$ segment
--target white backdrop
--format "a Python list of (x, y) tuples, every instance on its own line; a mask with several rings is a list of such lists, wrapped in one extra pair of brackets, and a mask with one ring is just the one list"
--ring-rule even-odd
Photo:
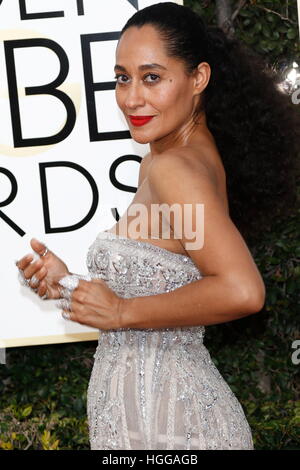
[(131, 139), (125, 119), (115, 100), (113, 70), (118, 34), (127, 20), (136, 10), (158, 2), (142, 0), (0, 0), (0, 242), (0, 346), (5, 347), (98, 339), (98, 330), (64, 320), (54, 301), (43, 301), (29, 289), (21, 286), (18, 281), (15, 260), (32, 251), (29, 241), (33, 237), (39, 239), (66, 262), (71, 272), (87, 274), (86, 259), (87, 250), (99, 232), (110, 228), (116, 223), (111, 209), (117, 208), (120, 217), (131, 202), (137, 186), (140, 159), (149, 151), (148, 145), (139, 145)]

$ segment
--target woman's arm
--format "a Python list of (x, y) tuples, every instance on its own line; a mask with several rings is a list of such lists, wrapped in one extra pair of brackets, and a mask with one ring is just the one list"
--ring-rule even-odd
[(150, 296), (122, 299), (120, 306), (121, 328), (163, 328), (181, 326), (206, 325), (227, 322), (261, 311), (265, 301), (265, 286), (258, 269), (244, 240), (226, 212), (215, 183), (208, 170), (200, 163), (196, 165), (181, 155), (171, 154), (160, 157), (152, 164), (148, 177), (153, 199), (156, 204), (166, 203), (169, 207), (175, 203), (180, 204), (183, 214), (187, 204), (192, 205), (192, 229), (199, 233), (199, 219), (197, 227), (196, 203), (204, 204), (204, 242), (201, 248), (188, 247), (193, 240), (187, 237), (188, 229), (183, 220), (181, 228), (181, 243), (204, 277), (198, 280), (169, 292)]
[(264, 304), (264, 297), (259, 298), (257, 293), (247, 295), (242, 293), (237, 284), (219, 276), (207, 276), (200, 280), (189, 283), (170, 292), (142, 297), (137, 297), (126, 299), (122, 299), (120, 310), (121, 316), (121, 328), (165, 328), (181, 326), (211, 325), (231, 321), (257, 312), (261, 310)]

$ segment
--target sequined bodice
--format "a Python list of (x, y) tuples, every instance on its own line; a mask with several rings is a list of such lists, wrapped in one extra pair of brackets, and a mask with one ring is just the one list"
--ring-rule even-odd
[(119, 236), (111, 232), (104, 231), (99, 233), (95, 241), (89, 249), (87, 257), (87, 266), (91, 274), (99, 275), (108, 282), (118, 295), (125, 297), (141, 296), (166, 292), (198, 279), (202, 277), (198, 269), (189, 257), (181, 254), (175, 253), (150, 243)]
[[(129, 449), (253, 449), (253, 444), (250, 429), (240, 404), (214, 364), (203, 342), (205, 326), (192, 326), (160, 329), (121, 329), (101, 331), (97, 348), (94, 357), (94, 363), (88, 390), (88, 417), (91, 448), (96, 450)], [(202, 278), (201, 274), (190, 258), (181, 254), (177, 254), (147, 242), (122, 237), (110, 232), (100, 232), (87, 254), (87, 263), (90, 279), (95, 277), (104, 279), (112, 290), (122, 297), (146, 296), (168, 292)]]
[[(201, 273), (189, 257), (179, 253), (175, 253), (150, 243), (123, 237), (107, 231), (99, 232), (95, 241), (89, 248), (87, 256), (87, 267), (91, 276), (104, 279), (108, 285), (112, 289), (121, 297), (132, 297), (152, 295), (171, 291), (184, 285), (202, 278)], [(177, 340), (179, 332), (184, 332), (184, 339), (187, 340), (186, 332), (197, 336), (202, 341), (205, 329), (203, 326), (181, 328), (166, 328), (165, 331), (177, 332)], [(144, 331), (153, 331), (153, 329), (148, 329)]]

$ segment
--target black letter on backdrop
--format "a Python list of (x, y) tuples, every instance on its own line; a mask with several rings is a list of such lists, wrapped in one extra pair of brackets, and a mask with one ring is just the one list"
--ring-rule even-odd
[(115, 89), (115, 82), (99, 82), (97, 83), (93, 82), (92, 64), (90, 42), (103, 41), (118, 40), (120, 36), (120, 32), (109, 32), (107, 33), (99, 33), (83, 35), (81, 37), (82, 54), (83, 62), (85, 86), (86, 97), (88, 118), (90, 141), (100, 141), (132, 138), (129, 131), (99, 132), (98, 131), (95, 97), (95, 92), (98, 91), (111, 90)]
[[(99, 199), (99, 195), (97, 186), (95, 181), (88, 171), (81, 166), (75, 163), (67, 161), (63, 161), (59, 162), (39, 163), (40, 171), (41, 188), (42, 196), (44, 217), (45, 229), (45, 233), (50, 233), (67, 232), (76, 230), (82, 227), (89, 222), (89, 221), (93, 216), (97, 208)], [(47, 187), (45, 168), (49, 167), (69, 167), (80, 172), (87, 179), (90, 184), (92, 191), (93, 196), (92, 205), (87, 215), (79, 222), (71, 226), (61, 227), (52, 228), (50, 224), (49, 205)]]
[[(140, 163), (143, 159), (139, 156), (133, 155), (125, 155), (116, 159), (111, 166), (109, 174), (110, 180), (114, 187), (115, 187), (123, 191), (127, 191), (131, 192), (136, 193), (137, 189), (137, 188), (125, 185), (121, 183), (117, 180), (115, 175), (117, 168), (122, 162), (127, 161), (136, 161)], [(120, 216), (117, 208), (111, 208), (111, 211), (114, 218), (117, 222), (119, 220)]]
[[(64, 82), (68, 74), (69, 68), (69, 63), (68, 58), (64, 50), (59, 44), (52, 40), (44, 38), (35, 38), (31, 39), (14, 40), (4, 41), (4, 45), (6, 61), (7, 75), (10, 103), (12, 126), (15, 147), (23, 147), (45, 145), (54, 144), (63, 140), (70, 134), (74, 127), (76, 119), (76, 112), (75, 107), (70, 97), (60, 90), (56, 89)], [(16, 69), (14, 55), (14, 49), (23, 47), (46, 47), (53, 51), (59, 59), (61, 67), (58, 77), (52, 82), (46, 85), (31, 87), (25, 87), (25, 95), (33, 95), (46, 94), (54, 96), (60, 100), (65, 106), (67, 113), (66, 125), (56, 134), (48, 137), (40, 137), (23, 139), (22, 132), (19, 103), (17, 84)]]
[(26, 4), (26, 0), (19, 0), (20, 14), (21, 20), (34, 19), (48, 18), (59, 17), (64, 17), (64, 12), (62, 11), (47, 12), (33, 13), (27, 13)]
[(83, 0), (77, 0), (77, 9), (78, 15), (84, 15), (84, 7)]
[(115, 174), (117, 169), (120, 164), (126, 161), (136, 161), (140, 163), (142, 161), (142, 157), (135, 155), (128, 154), (120, 157), (116, 159), (113, 163), (110, 168), (109, 174), (110, 180), (114, 187), (123, 191), (132, 192), (132, 193), (136, 193), (137, 189), (138, 188), (126, 185), (125, 185), (119, 182), (116, 178)]
[[(0, 167), (0, 173), (2, 173), (7, 176), (10, 181), (11, 185), (11, 193), (9, 197), (4, 201), (0, 203), (0, 207), (3, 207), (8, 205), (15, 199), (17, 192), (18, 189), (17, 182), (13, 174), (8, 170), (4, 168)], [(19, 227), (8, 217), (1, 211), (0, 212), (0, 218), (1, 218), (14, 230), (21, 236), (25, 236), (25, 232)]]
[(138, 4), (138, 0), (128, 0), (129, 3), (137, 10), (139, 9)]

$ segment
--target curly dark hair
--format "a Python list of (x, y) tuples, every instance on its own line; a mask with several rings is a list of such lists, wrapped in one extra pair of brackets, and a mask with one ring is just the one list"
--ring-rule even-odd
[(212, 70), (210, 80), (202, 95), (202, 99), (196, 112), (205, 111), (207, 124), (214, 137), (225, 169), (230, 213), (230, 217), (248, 243), (255, 242), (264, 234), (269, 231), (277, 216), (281, 219), (293, 211), (297, 203), (297, 184), (299, 173), (300, 111), (292, 102), (291, 97), (279, 90), (280, 75), (261, 57), (236, 38), (229, 38), (219, 27), (206, 25), (203, 19), (189, 7), (176, 4), (171, 2), (153, 4), (138, 11), (127, 21), (121, 32), (121, 36), (130, 26), (141, 27), (146, 24), (153, 25), (164, 41), (167, 55), (182, 60), (187, 74), (191, 74), (200, 62), (208, 62)]

